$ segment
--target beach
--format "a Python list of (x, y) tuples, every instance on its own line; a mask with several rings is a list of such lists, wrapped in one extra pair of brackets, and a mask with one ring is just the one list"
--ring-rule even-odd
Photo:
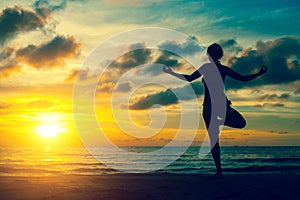
[[(146, 167), (170, 158), (173, 152), (179, 151), (181, 147), (172, 147), (169, 154), (151, 157), (147, 160), (139, 160), (137, 156), (134, 163), (126, 162), (104, 148), (98, 148), (100, 153), (110, 159), (109, 161), (117, 166), (131, 166), (137, 173), (126, 173), (109, 167), (94, 158), (82, 148), (65, 148), (61, 149), (49, 148), (44, 149), (8, 147), (0, 147), (1, 152), (0, 167), (0, 200), (7, 200), (50, 200), (55, 199), (74, 200), (90, 200), (105, 199), (112, 200), (149, 199), (153, 200), (168, 199), (211, 199), (215, 200), (254, 199), (272, 200), (289, 199), (298, 199), (298, 194), (300, 190), (300, 160), (299, 155), (300, 147), (222, 147), (223, 178), (214, 178), (215, 168), (210, 154), (204, 159), (198, 159), (199, 147), (191, 147), (179, 158), (168, 166), (164, 168), (146, 173)], [(130, 150), (137, 150), (141, 152), (155, 151), (155, 147), (136, 147)]]
[(214, 176), (201, 174), (197, 175), (163, 174), (157, 174), (123, 174), (101, 175), (91, 176), (93, 175), (70, 175), (39, 177), (13, 176), (2, 176), (0, 180), (0, 192), (2, 200), (10, 200), (17, 199), (21, 200), (42, 199), (76, 199), (80, 200), (91, 199), (183, 199), (218, 199), (222, 200), (237, 199), (241, 199), (245, 200), (249, 199), (268, 199), (272, 200), (283, 199), (297, 199), (300, 191), (300, 175), (298, 174), (243, 174), (225, 174), (220, 178), (215, 178)]

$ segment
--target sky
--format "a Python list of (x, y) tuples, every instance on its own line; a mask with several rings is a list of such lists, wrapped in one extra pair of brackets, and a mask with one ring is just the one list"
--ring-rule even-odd
[[(208, 1), (149, 1), (135, 0), (131, 1), (111, 0), (40, 0), (36, 1), (0, 1), (0, 130), (1, 136), (0, 145), (15, 145), (36, 146), (40, 145), (81, 146), (83, 140), (91, 145), (102, 145), (105, 139), (95, 139), (99, 133), (99, 128), (112, 143), (119, 145), (166, 145), (174, 139), (179, 129), (184, 134), (175, 144), (182, 145), (186, 141), (193, 139), (193, 145), (200, 145), (206, 133), (201, 115), (203, 92), (201, 78), (189, 84), (161, 72), (162, 65), (168, 65), (178, 72), (189, 74), (199, 67), (189, 62), (200, 64), (205, 62), (205, 48), (212, 43), (219, 43), (225, 52), (221, 62), (225, 65), (244, 75), (256, 72), (263, 65), (268, 66), (268, 72), (261, 77), (246, 83), (228, 79), (225, 84), (227, 96), (233, 102), (233, 107), (243, 114), (247, 121), (247, 126), (243, 129), (224, 128), (221, 135), (221, 145), (300, 145), (300, 29), (298, 25), (300, 2), (291, 0), (253, 1), (214, 0)], [(79, 83), (90, 85), (96, 83), (93, 93), (86, 93), (94, 98), (92, 104), (98, 126), (92, 126), (94, 117), (86, 115), (84, 107), (74, 111), (74, 86)], [(135, 32), (132, 38), (123, 36), (136, 29), (149, 31)], [(163, 28), (159, 34), (146, 28), (150, 27)], [(179, 38), (162, 30), (173, 30)], [(161, 49), (178, 51), (180, 56)], [(174, 95), (174, 91), (181, 95), (182, 99), (178, 100)], [(117, 57), (112, 57), (122, 51), (126, 53)], [(198, 125), (193, 124), (195, 120), (200, 120)], [(101, 45), (106, 48), (100, 52)]]

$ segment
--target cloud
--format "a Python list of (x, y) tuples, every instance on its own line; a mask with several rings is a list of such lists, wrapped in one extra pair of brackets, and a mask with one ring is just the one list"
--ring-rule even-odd
[(14, 64), (16, 63), (9, 63), (11, 64), (4, 65), (0, 65), (0, 79), (9, 77), (10, 76), (15, 73), (20, 72), (21, 68), (21, 66), (17, 65)]
[(129, 108), (135, 110), (140, 110), (147, 109), (151, 108), (154, 104), (166, 105), (177, 104), (178, 102), (178, 100), (174, 93), (169, 89), (166, 90), (158, 93), (157, 93), (145, 96), (146, 97), (141, 97), (138, 101), (130, 105)]
[[(13, 38), (19, 34), (35, 30), (47, 31), (48, 27), (47, 26), (51, 21), (52, 17), (52, 13), (56, 11), (61, 11), (67, 7), (67, 0), (61, 0), (54, 3), (47, 0), (38, 0), (33, 3), (32, 9), (25, 9), (19, 6), (10, 7), (4, 8), (0, 14), (0, 45), (2, 45), (9, 40)], [(74, 2), (80, 2), (80, 0), (68, 0)], [(54, 27), (49, 27), (52, 29)], [(54, 30), (49, 30), (52, 31)]]
[(138, 43), (130, 45), (128, 50), (129, 52), (121, 56), (114, 61), (110, 64), (110, 67), (117, 68), (122, 71), (125, 71), (130, 69), (144, 64), (148, 62), (151, 58), (151, 50), (146, 48), (145, 44), (143, 43)]
[(41, 14), (34, 10), (32, 11), (23, 9), (23, 8), (16, 6), (15, 7), (9, 8), (4, 9), (0, 15), (0, 45), (1, 45), (9, 39), (10, 39), (14, 37), (19, 33), (21, 32), (25, 32), (34, 30), (39, 29), (45, 26), (47, 22), (49, 16), (45, 14), (46, 15), (41, 15)]
[(15, 51), (15, 49), (11, 47), (8, 47), (4, 48), (0, 54), (0, 60), (4, 60), (12, 56), (12, 55)]
[(281, 95), (273, 94), (266, 94), (261, 96), (256, 99), (260, 101), (267, 100), (273, 101), (276, 100), (285, 100), (290, 98), (291, 96), (291, 94), (287, 93), (282, 93)]
[[(153, 49), (147, 49), (144, 43), (137, 43), (130, 46), (129, 49), (130, 52), (122, 56), (112, 63), (111, 67), (120, 69), (121, 72), (137, 67), (141, 65), (148, 64), (152, 64), (141, 70), (137, 71), (137, 75), (143, 75), (147, 74), (151, 76), (155, 76), (162, 73), (161, 65), (166, 65), (170, 67), (177, 68), (177, 69), (183, 66), (187, 62), (180, 57), (180, 55), (191, 55), (203, 50), (203, 48), (197, 44), (195, 37), (192, 36), (182, 43), (179, 43), (175, 41), (166, 41), (159, 45), (158, 46), (159, 50)], [(171, 52), (176, 52), (180, 54), (179, 56)], [(168, 48), (168, 51), (164, 50)]]
[[(235, 55), (230, 60), (233, 69), (242, 74), (253, 74), (255, 69), (264, 65), (268, 65), (268, 72), (261, 77), (246, 84), (242, 84), (239, 82), (228, 78), (226, 83), (227, 89), (237, 89), (245, 87), (266, 85), (273, 84), (293, 83), (298, 80), (300, 80), (300, 67), (298, 70), (298, 62), (294, 61), (300, 58), (300, 39), (297, 37), (287, 36), (271, 41), (264, 42), (262, 41), (257, 41), (256, 49), (246, 48), (239, 57)], [(153, 94), (142, 97), (130, 106), (131, 109), (147, 109), (155, 104), (166, 105), (177, 104), (178, 100), (171, 94), (171, 90), (168, 90)], [(291, 97), (290, 93), (284, 93), (280, 95), (274, 94), (267, 94), (258, 98), (258, 100), (279, 101), (275, 103), (256, 104), (255, 107), (269, 108), (284, 107), (284, 104), (280, 102)], [(234, 52), (240, 52), (242, 49), (233, 38), (228, 40), (220, 40), (225, 49), (230, 49)], [(200, 82), (194, 82), (200, 85), (195, 91), (197, 95), (204, 93)], [(189, 98), (187, 93), (185, 101), (195, 97), (194, 95)], [(295, 83), (294, 87), (294, 91), (300, 88)], [(174, 59), (173, 63), (177, 64), (178, 60)], [(167, 56), (161, 60), (167, 60), (168, 56)], [(163, 53), (160, 57), (164, 57)], [(178, 91), (182, 91), (179, 87)], [(168, 42), (168, 45), (173, 43)]]
[(127, 82), (122, 82), (117, 84), (112, 82), (101, 82), (97, 87), (97, 92), (110, 94), (114, 91), (118, 93), (125, 93), (131, 91), (131, 90), (133, 87), (133, 83), (129, 81), (125, 81)]
[(198, 43), (196, 37), (193, 36), (189, 37), (188, 37), (185, 42), (181, 43), (179, 43), (175, 41), (167, 41), (157, 46), (163, 50), (167, 50), (173, 52), (175, 52), (180, 55), (192, 55), (199, 52), (204, 50)]
[(38, 0), (34, 2), (32, 10), (22, 8), (18, 6), (10, 7), (4, 9), (0, 14), (0, 46), (8, 40), (15, 37), (17, 34), (35, 30), (44, 28), (48, 24), (51, 17), (52, 12), (61, 10), (66, 8), (67, 2), (66, 0), (60, 1), (55, 5), (51, 4), (48, 0)]
[(178, 69), (183, 66), (183, 61), (176, 55), (172, 53), (165, 51), (158, 51), (159, 55), (155, 60), (155, 57), (152, 61), (153, 64), (150, 65), (143, 69), (144, 70), (137, 71), (137, 75), (143, 75), (147, 74), (151, 76), (156, 76), (162, 73), (162, 65), (165, 65), (174, 68)]
[(122, 82), (117, 84), (115, 91), (121, 93), (125, 93), (131, 91), (133, 87), (133, 83), (129, 81), (125, 81), (127, 82)]
[(0, 78), (8, 77), (13, 73), (20, 71), (23, 65), (25, 64), (38, 69), (47, 68), (47, 69), (58, 66), (65, 66), (65, 60), (73, 58), (79, 54), (81, 43), (77, 42), (74, 37), (68, 36), (57, 36), (51, 40), (51, 41), (37, 45), (29, 45), (24, 48), (17, 49), (10, 47), (4, 48), (0, 54)]
[[(150, 109), (153, 105), (157, 104), (162, 105), (168, 105), (177, 104), (179, 101), (175, 94), (176, 92), (177, 96), (181, 98), (180, 100), (190, 100), (194, 98), (195, 96), (199, 96), (203, 94), (203, 90), (202, 83), (198, 81), (199, 82), (193, 82), (185, 86), (177, 88), (174, 88), (173, 91), (170, 89), (156, 93), (145, 96), (140, 98), (135, 102), (129, 106), (130, 109), (137, 110)], [(191, 86), (194, 92), (195, 93), (191, 93), (190, 88)]]
[[(37, 68), (49, 68), (57, 66), (62, 66), (65, 64), (63, 60), (75, 57), (79, 52), (81, 45), (79, 42), (75, 41), (74, 37), (68, 35), (67, 37), (58, 35), (50, 41), (39, 45), (31, 44), (24, 48), (8, 47), (3, 48), (0, 54), (0, 78), (5, 78), (16, 72), (20, 71), (24, 64)], [(35, 1), (31, 10), (22, 8), (18, 6), (5, 8), (0, 14), (0, 45), (4, 44), (5, 42), (21, 33), (39, 29), (45, 32), (45, 26), (49, 24), (52, 12), (61, 10), (65, 8), (67, 4), (67, 0), (57, 1), (53, 4), (46, 0), (38, 0)]]
[(70, 73), (66, 79), (65, 77), (65, 81), (69, 82), (69, 81), (71, 82), (75, 80), (77, 76), (79, 79), (80, 80), (87, 80), (88, 76), (89, 69), (88, 68), (84, 69), (80, 69), (76, 68), (77, 69), (72, 69)]
[(286, 106), (282, 103), (266, 103), (262, 104), (257, 104), (252, 107), (261, 108), (271, 108), (282, 107)]
[(256, 49), (247, 48), (241, 53), (240, 57), (235, 56), (231, 58), (228, 63), (232, 66), (233, 69), (242, 74), (248, 74), (252, 73), (263, 65), (266, 65), (268, 68), (268, 72), (258, 79), (251, 81), (246, 84), (241, 84), (236, 81), (231, 79), (227, 82), (230, 89), (238, 89), (238, 88), (261, 85), (276, 84), (290, 83), (300, 79), (300, 69), (298, 60), (300, 57), (300, 41), (299, 37), (287, 36), (271, 41), (264, 42), (260, 40), (256, 44)]
[(64, 61), (66, 59), (75, 57), (79, 52), (81, 44), (76, 41), (74, 37), (68, 36), (67, 37), (63, 36), (57, 36), (47, 43), (42, 44), (37, 46), (33, 45), (28, 45), (27, 47), (20, 49), (16, 52), (16, 57), (23, 63), (25, 63), (33, 67), (38, 68), (49, 67), (62, 66), (65, 64)]
[(300, 80), (293, 82), (291, 84), (290, 83), (288, 87), (293, 90), (293, 91), (295, 94), (300, 93)]
[(222, 60), (224, 60), (228, 61), (231, 57), (235, 56), (239, 53), (243, 51), (243, 50), (242, 46), (239, 45), (235, 39), (223, 39), (219, 41), (218, 44), (220, 44), (224, 52), (223, 52), (224, 54)]
[(283, 134), (288, 134), (290, 132), (286, 131), (276, 131), (272, 130), (268, 132), (272, 133)]
[(48, 16), (51, 12), (55, 11), (59, 11), (65, 9), (67, 5), (67, 1), (65, 0), (59, 1), (56, 5), (52, 4), (47, 0), (38, 0), (34, 2), (33, 6), (35, 11), (42, 16)]
[[(129, 52), (121, 56), (111, 63), (109, 67), (114, 69), (118, 69), (120, 73), (142, 65), (149, 64), (146, 68), (137, 71), (137, 75), (143, 75), (147, 74), (151, 76), (155, 76), (162, 73), (161, 65), (166, 65), (175, 68), (180, 68), (183, 64), (182, 58), (175, 54), (167, 51), (151, 49), (147, 49), (144, 43), (137, 43), (129, 46), (128, 50)], [(175, 44), (171, 44), (175, 46)]]
[(97, 86), (97, 92), (108, 93), (110, 93), (111, 94), (115, 86), (115, 84), (111, 82), (104, 82), (100, 84)]
[(12, 74), (21, 70), (21, 66), (19, 65), (17, 60), (14, 57), (15, 49), (10, 47), (5, 47), (0, 54), (0, 78), (6, 78), (10, 76)]

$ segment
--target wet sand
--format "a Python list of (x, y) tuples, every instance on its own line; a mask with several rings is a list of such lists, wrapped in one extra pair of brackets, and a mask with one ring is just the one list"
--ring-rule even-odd
[(300, 174), (259, 174), (253, 175), (241, 174), (226, 174), (221, 178), (215, 178), (211, 175), (186, 175), (164, 174), (115, 174), (113, 175), (85, 176), (83, 175), (69, 175), (42, 177), (22, 177), (0, 176), (0, 196), (1, 200), (26, 199), (76, 199), (80, 200), (91, 199), (149, 199), (153, 200), (158, 199), (217, 199), (222, 200), (237, 199), (241, 199), (245, 200), (250, 199), (260, 200), (299, 199), (300, 185)]

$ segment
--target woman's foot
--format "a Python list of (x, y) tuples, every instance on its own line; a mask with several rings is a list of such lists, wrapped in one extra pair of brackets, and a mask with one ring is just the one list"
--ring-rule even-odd
[(221, 177), (222, 175), (222, 171), (217, 171), (215, 175), (217, 177)]
[(216, 173), (212, 175), (211, 174), (211, 179), (220, 179), (224, 176), (222, 176), (222, 172), (218, 172)]

